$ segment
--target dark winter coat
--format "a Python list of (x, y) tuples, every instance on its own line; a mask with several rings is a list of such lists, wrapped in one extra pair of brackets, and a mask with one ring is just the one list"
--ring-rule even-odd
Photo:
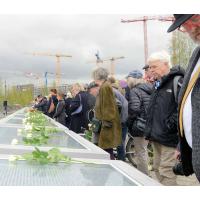
[[(180, 147), (181, 157), (183, 168), (184, 174), (188, 176), (194, 172), (196, 176), (200, 183), (200, 120), (200, 75), (193, 88), (191, 96), (192, 112), (192, 150), (191, 148), (188, 144), (186, 140), (184, 133), (182, 138), (180, 135)], [(198, 46), (193, 53), (188, 65), (188, 66), (183, 82), (182, 87), (180, 91), (178, 100), (179, 104), (179, 109), (180, 111), (181, 102), (182, 100), (187, 87), (192, 73), (197, 62), (200, 58), (200, 46)]]
[(184, 71), (182, 68), (178, 67), (173, 67), (168, 74), (162, 77), (160, 81), (160, 86), (156, 89), (154, 91), (151, 96), (149, 107), (147, 111), (147, 121), (145, 130), (145, 134), (146, 138), (150, 140), (155, 141), (163, 145), (170, 147), (176, 147), (178, 142), (177, 117), (177, 104), (175, 100), (173, 85), (173, 83), (174, 77), (179, 75), (184, 76)]
[(150, 96), (153, 90), (153, 85), (148, 83), (143, 83), (137, 85), (130, 90), (129, 100), (128, 107), (128, 127), (130, 132), (132, 136), (143, 136), (143, 134), (141, 133), (136, 132), (134, 131), (133, 133), (132, 128), (133, 122), (138, 118), (136, 117), (140, 117), (146, 120), (147, 114), (146, 114), (150, 99)]
[(128, 102), (129, 100), (130, 96), (129, 98), (130, 94), (130, 88), (127, 86), (125, 89), (125, 97), (127, 100)]
[(71, 119), (70, 106), (72, 99), (73, 98), (67, 98), (63, 101), (65, 101), (65, 105), (66, 119), (66, 126), (69, 128), (71, 121)]
[(59, 100), (55, 110), (55, 113), (53, 117), (54, 118), (60, 123), (64, 125), (66, 125), (66, 121), (65, 106), (65, 101), (63, 100)]
[(71, 130), (77, 133), (81, 133), (83, 132), (83, 128), (86, 129), (88, 129), (88, 122), (89, 124), (88, 117), (88, 112), (90, 109), (90, 107), (88, 103), (88, 93), (84, 91), (80, 91), (72, 100), (70, 106), (70, 112), (72, 113), (77, 110), (80, 105), (80, 100), (79, 95), (81, 95), (81, 97), (82, 111), (80, 113), (72, 115), (71, 116), (70, 130)]
[(96, 97), (89, 93), (88, 94), (88, 103), (90, 108), (93, 109), (95, 107)]
[(34, 109), (35, 108), (45, 114), (47, 114), (48, 106), (48, 102), (46, 98), (42, 98), (42, 99), (38, 104), (34, 105)]
[(52, 101), (53, 101), (55, 108), (53, 112), (49, 113), (48, 114), (49, 117), (53, 118), (53, 117), (55, 113), (56, 107), (58, 103), (58, 100), (56, 95), (52, 95), (49, 100), (48, 103), (48, 111), (49, 109)]

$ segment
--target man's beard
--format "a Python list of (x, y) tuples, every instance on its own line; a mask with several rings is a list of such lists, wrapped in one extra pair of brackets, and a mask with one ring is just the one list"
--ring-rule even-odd
[(200, 44), (200, 27), (199, 27), (195, 30), (194, 35), (192, 32), (190, 35), (191, 38), (195, 43)]

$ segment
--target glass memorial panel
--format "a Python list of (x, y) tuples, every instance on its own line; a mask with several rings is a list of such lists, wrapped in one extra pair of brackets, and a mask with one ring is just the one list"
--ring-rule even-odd
[[(5, 123), (9, 124), (13, 124), (22, 125), (23, 123), (23, 118), (10, 118), (12, 119), (8, 119)], [(52, 126), (54, 127), (57, 126), (49, 121), (46, 123), (46, 126)]]
[(12, 165), (8, 160), (0, 159), (0, 185), (3, 186), (64, 186), (136, 186), (137, 184), (112, 166), (108, 164), (95, 164), (73, 163), (67, 164), (63, 163), (55, 164), (42, 165), (32, 164), (33, 165), (28, 164), (24, 161), (18, 161)]
[[(73, 149), (87, 149), (79, 143), (67, 134), (64, 132), (60, 132), (52, 135), (48, 141), (48, 144), (44, 145), (41, 146), (45, 146), (58, 147), (63, 147)], [(12, 139), (16, 138), (19, 142), (20, 145), (24, 145), (22, 139), (22, 137), (17, 135), (17, 132), (18, 128), (14, 127), (0, 127), (0, 144), (11, 144), (12, 140)]]
[(23, 114), (27, 113), (26, 109), (21, 109), (23, 110), (18, 110), (17, 113), (19, 114)]
[(16, 118), (12, 118), (7, 121), (6, 122), (6, 123), (15, 124), (22, 124), (23, 123), (22, 119)]
[(24, 119), (25, 117), (25, 115), (21, 114), (17, 114), (15, 115), (14, 116), (14, 117)]

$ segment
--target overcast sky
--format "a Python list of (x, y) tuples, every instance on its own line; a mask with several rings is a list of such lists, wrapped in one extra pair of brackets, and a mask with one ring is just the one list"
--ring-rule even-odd
[[(33, 56), (25, 53), (30, 53), (34, 52), (41, 53), (60, 53), (72, 55), (72, 58), (61, 58), (61, 69), (64, 84), (78, 81), (82, 82), (91, 80), (91, 71), (95, 66), (95, 54), (98, 49), (102, 59), (117, 56), (124, 56), (125, 58), (115, 62), (117, 77), (122, 78), (130, 71), (134, 69), (141, 69), (144, 64), (143, 31), (143, 22), (133, 23), (121, 23), (121, 19), (131, 19), (141, 17), (138, 15), (0, 15), (0, 76), (1, 80), (7, 80), (8, 83), (17, 84), (32, 82), (38, 82), (32, 78), (26, 78), (24, 73), (38, 73), (42, 77), (42, 81), (44, 81), (43, 75), (46, 71), (55, 73), (56, 58), (45, 56)], [(148, 21), (148, 38), (149, 54), (155, 51), (164, 50), (168, 50), (171, 34), (167, 34), (166, 31), (171, 22)], [(49, 74), (49, 81), (53, 80), (54, 76)], [(94, 63), (87, 63), (94, 60)], [(110, 63), (105, 63), (106, 67)]]

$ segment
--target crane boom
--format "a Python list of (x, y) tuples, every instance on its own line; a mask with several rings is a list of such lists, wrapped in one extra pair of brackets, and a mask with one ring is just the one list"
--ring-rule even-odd
[[(33, 52), (35, 53), (31, 53), (31, 55), (36, 56), (49, 56), (56, 57), (56, 86), (59, 87), (60, 85), (61, 73), (60, 58), (61, 57), (67, 57), (71, 58), (72, 57), (71, 55), (63, 54), (58, 54), (60, 53), (55, 54), (47, 53), (42, 53), (44, 52), (39, 53)], [(29, 52), (28, 54), (30, 54)]]
[(121, 19), (122, 24), (123, 23), (140, 22), (142, 21), (143, 23), (144, 40), (144, 50), (145, 64), (147, 64), (148, 52), (148, 46), (147, 29), (147, 21), (152, 20), (156, 20), (164, 22), (165, 21), (174, 21), (174, 17), (172, 16), (161, 16), (157, 15), (159, 16), (144, 16), (142, 17), (129, 20), (127, 20)]
[(109, 72), (110, 70), (110, 75), (113, 76), (115, 75), (115, 62), (114, 64), (115, 60), (122, 59), (126, 58), (123, 56), (119, 56), (121, 57), (110, 57), (112, 58), (101, 60), (104, 61), (110, 61), (110, 68)]

